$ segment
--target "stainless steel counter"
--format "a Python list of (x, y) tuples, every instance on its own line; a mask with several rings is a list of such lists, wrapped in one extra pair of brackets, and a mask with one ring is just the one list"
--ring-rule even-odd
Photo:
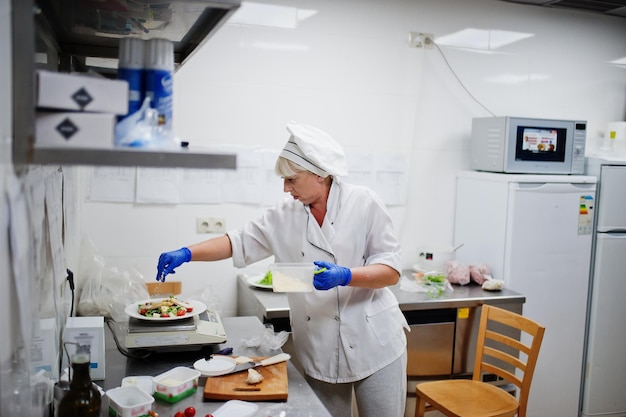
[[(399, 284), (390, 288), (395, 295), (411, 329), (407, 336), (408, 367), (407, 372), (410, 377), (424, 377), (458, 375), (467, 375), (472, 371), (480, 312), (483, 304), (493, 305), (521, 314), (526, 297), (508, 289), (498, 291), (486, 291), (474, 284), (463, 286), (453, 285), (454, 292), (433, 299), (424, 293), (402, 291)], [(238, 280), (238, 315), (255, 315), (265, 323), (271, 323), (275, 330), (290, 330), (288, 301), (285, 293), (274, 293), (270, 290), (250, 286), (245, 275), (239, 275)], [(412, 271), (405, 271), (404, 276), (411, 277)], [(519, 337), (518, 333), (510, 335), (514, 337)]]
[[(154, 353), (146, 359), (141, 359), (125, 357), (117, 348), (111, 329), (107, 328), (105, 333), (106, 345), (106, 379), (102, 381), (94, 381), (106, 390), (120, 386), (122, 379), (126, 376), (136, 376), (145, 375), (156, 376), (177, 366), (192, 366), (195, 361), (205, 356), (208, 352), (168, 352)], [(279, 351), (260, 350), (256, 348), (248, 348), (242, 345), (241, 340), (260, 335), (264, 327), (257, 317), (227, 317), (222, 320), (228, 339), (226, 343), (215, 346), (214, 351), (227, 347), (233, 347), (233, 355), (258, 356), (273, 355)], [(329, 413), (314, 393), (304, 378), (290, 360), (288, 364), (288, 377), (289, 397), (285, 404), (296, 409), (305, 411), (311, 415), (322, 417), (330, 417)], [(182, 411), (187, 407), (192, 406), (196, 408), (198, 416), (203, 416), (216, 410), (225, 403), (221, 401), (203, 401), (203, 391), (206, 377), (200, 377), (198, 391), (193, 395), (175, 404), (168, 404), (155, 401), (153, 411), (164, 417), (172, 416), (177, 411)], [(113, 327), (119, 340), (124, 340), (125, 327), (114, 323)], [(258, 402), (259, 410), (274, 406), (281, 402)], [(108, 399), (103, 399), (101, 415), (108, 416)]]
[[(424, 293), (408, 292), (400, 289), (400, 284), (390, 287), (397, 298), (402, 311), (429, 310), (438, 309), (476, 307), (483, 304), (498, 305), (508, 307), (521, 306), (525, 301), (525, 296), (507, 289), (499, 291), (486, 291), (476, 284), (464, 286), (453, 285), (454, 290), (451, 294), (436, 298), (431, 298)], [(282, 293), (275, 293), (270, 290), (254, 288), (249, 285), (245, 275), (239, 275), (238, 280), (238, 315), (254, 315), (264, 322), (278, 322), (282, 319), (289, 319), (289, 307), (286, 294)], [(408, 270), (404, 275), (410, 277)]]

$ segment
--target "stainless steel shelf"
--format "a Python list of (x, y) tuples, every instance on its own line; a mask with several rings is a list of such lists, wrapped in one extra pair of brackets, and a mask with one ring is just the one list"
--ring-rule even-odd
[[(35, 55), (40, 52), (47, 56), (46, 69), (60, 71), (85, 71), (89, 69), (88, 58), (103, 58), (117, 61), (119, 39), (126, 36), (135, 36), (147, 39), (155, 37), (170, 39), (174, 44), (175, 60), (179, 68), (207, 41), (240, 6), (240, 0), (170, 0), (166, 1), (140, 0), (130, 2), (74, 0), (11, 0), (12, 23), (13, 125), (12, 153), (15, 170), (19, 174), (27, 170), (30, 165), (38, 164), (181, 167), (212, 169), (236, 169), (236, 155), (182, 150), (178, 152), (153, 151), (121, 148), (100, 150), (68, 148), (36, 148), (35, 143), (35, 118), (34, 91)], [(133, 9), (119, 10), (125, 4)]]
[(159, 151), (129, 148), (107, 149), (46, 148), (35, 148), (32, 157), (32, 164), (98, 165), (116, 166), (183, 167), (187, 168), (218, 169), (236, 169), (236, 155), (199, 152), (190, 152), (185, 150), (177, 151)]

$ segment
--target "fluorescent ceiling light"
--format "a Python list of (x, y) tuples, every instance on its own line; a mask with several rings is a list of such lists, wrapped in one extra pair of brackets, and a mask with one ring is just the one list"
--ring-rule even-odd
[(499, 30), (490, 30), (471, 28), (467, 28), (460, 31), (447, 35), (435, 38), (435, 42), (439, 45), (451, 46), (472, 49), (480, 51), (492, 51), (502, 47), (534, 36), (534, 34)]
[(279, 28), (296, 29), (298, 22), (305, 20), (317, 14), (317, 10), (301, 9), (294, 7), (281, 6), (277, 5), (248, 2), (242, 2), (240, 7), (228, 21), (228, 23), (235, 24), (274, 27)]

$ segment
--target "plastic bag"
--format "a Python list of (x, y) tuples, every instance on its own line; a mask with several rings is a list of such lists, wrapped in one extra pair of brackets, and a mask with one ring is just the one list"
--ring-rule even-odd
[(469, 284), (470, 280), (470, 267), (457, 261), (449, 261), (446, 265), (447, 278), (450, 283), (455, 284), (461, 285), (465, 285)]
[(125, 321), (129, 318), (124, 311), (127, 305), (139, 300), (149, 299), (149, 294), (145, 285), (144, 277), (137, 270), (126, 270), (113, 266), (107, 265), (102, 256), (98, 254), (93, 242), (89, 239), (84, 239), (81, 250), (78, 274), (75, 276), (78, 290), (76, 310), (80, 316), (103, 316), (118, 321)]
[(416, 273), (414, 279), (410, 279), (405, 276), (402, 276), (400, 282), (400, 289), (409, 292), (413, 292), (426, 293), (431, 298), (437, 298), (446, 295), (451, 294), (454, 290), (449, 281), (442, 274), (428, 274)]
[(471, 280), (480, 285), (487, 281), (492, 279), (491, 273), (487, 265), (483, 264), (476, 265), (471, 265), (469, 268)]
[(115, 145), (123, 147), (132, 147), (156, 149), (171, 149), (175, 150), (180, 149), (180, 141), (169, 127), (165, 127), (159, 123), (158, 111), (150, 107), (150, 98), (146, 98), (139, 110), (118, 122), (115, 128)]
[(289, 336), (288, 332), (283, 331), (275, 333), (272, 325), (268, 324), (260, 335), (258, 336), (247, 339), (242, 339), (242, 345), (249, 348), (253, 347), (262, 349), (266, 349), (271, 351), (280, 349), (286, 342)]

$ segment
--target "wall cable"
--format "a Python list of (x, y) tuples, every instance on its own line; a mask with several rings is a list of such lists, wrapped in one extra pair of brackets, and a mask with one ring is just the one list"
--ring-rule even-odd
[(438, 51), (442, 57), (445, 63), (450, 71), (456, 79), (459, 84), (472, 99), (475, 102), (479, 105), (492, 116), (497, 116), (491, 111), (476, 98), (463, 83), (452, 67), (440, 47), (434, 41), (433, 44)]

